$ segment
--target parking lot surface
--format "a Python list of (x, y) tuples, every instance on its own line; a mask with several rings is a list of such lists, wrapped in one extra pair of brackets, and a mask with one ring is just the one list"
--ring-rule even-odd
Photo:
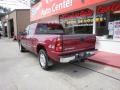
[(87, 61), (84, 63), (76, 63), (60, 64), (56, 64), (50, 71), (46, 71), (42, 70), (39, 64), (37, 57), (33, 54), (28, 52), (22, 53), (19, 50), (18, 43), (12, 40), (12, 39), (11, 39), (4, 38), (0, 39), (0, 90), (120, 90), (120, 69), (111, 67), (104, 65)]

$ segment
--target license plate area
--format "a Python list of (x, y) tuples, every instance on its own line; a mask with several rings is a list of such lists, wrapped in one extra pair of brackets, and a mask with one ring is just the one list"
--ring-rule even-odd
[(85, 58), (85, 52), (81, 52), (76, 54), (76, 59), (80, 59)]
[(81, 58), (86, 58), (95, 54), (94, 53), (93, 51), (87, 51), (85, 52), (81, 52), (76, 54), (76, 57)]

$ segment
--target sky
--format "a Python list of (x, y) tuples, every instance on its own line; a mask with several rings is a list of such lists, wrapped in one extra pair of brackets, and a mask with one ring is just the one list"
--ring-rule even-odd
[(18, 9), (30, 9), (30, 0), (0, 0), (0, 6), (7, 7), (5, 8), (10, 8), (11, 10)]

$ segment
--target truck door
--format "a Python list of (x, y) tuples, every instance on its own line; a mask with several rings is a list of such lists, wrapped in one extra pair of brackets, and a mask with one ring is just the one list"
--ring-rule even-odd
[(34, 37), (35, 31), (37, 24), (36, 22), (35, 24), (31, 24), (29, 28), (29, 35), (27, 37), (27, 42), (28, 50), (32, 51), (33, 53), (34, 43), (35, 38)]
[(27, 47), (27, 40), (29, 28), (29, 27), (28, 25), (25, 29), (24, 33), (26, 33), (26, 34), (21, 36), (21, 43), (26, 49)]

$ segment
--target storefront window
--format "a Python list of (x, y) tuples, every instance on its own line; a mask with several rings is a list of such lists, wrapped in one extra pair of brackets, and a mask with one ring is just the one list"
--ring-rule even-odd
[[(97, 8), (96, 24), (96, 35), (99, 36), (105, 36), (105, 38), (109, 38), (114, 39), (116, 38), (120, 39), (120, 3), (119, 1), (117, 2), (113, 2), (105, 5), (99, 6)], [(116, 30), (116, 26), (117, 24), (117, 28)], [(116, 36), (117, 33), (117, 37)]]
[[(111, 3), (108, 3), (103, 5), (97, 6), (96, 13), (97, 11), (96, 16), (96, 35), (101, 37), (101, 36), (105, 38), (112, 39), (119, 39), (120, 41), (120, 1), (118, 0), (115, 1)], [(78, 34), (92, 34), (93, 32), (93, 12), (94, 14), (93, 10), (89, 9), (84, 9), (82, 10), (81, 10), (74, 12), (66, 14), (60, 15), (60, 22), (64, 27), (67, 33)]]
[(77, 26), (79, 27), (74, 27), (75, 30), (74, 31), (75, 34), (92, 34), (92, 26), (86, 26), (88, 27), (81, 26)]
[(99, 14), (101, 15), (97, 15), (96, 18), (96, 35), (99, 36), (108, 35), (107, 25), (107, 21), (106, 14)]
[(71, 34), (69, 33), (74, 34), (92, 34), (93, 30), (93, 11), (89, 9), (85, 9), (83, 10), (82, 10), (66, 14), (62, 15), (60, 15), (60, 23), (64, 26), (66, 33)]

